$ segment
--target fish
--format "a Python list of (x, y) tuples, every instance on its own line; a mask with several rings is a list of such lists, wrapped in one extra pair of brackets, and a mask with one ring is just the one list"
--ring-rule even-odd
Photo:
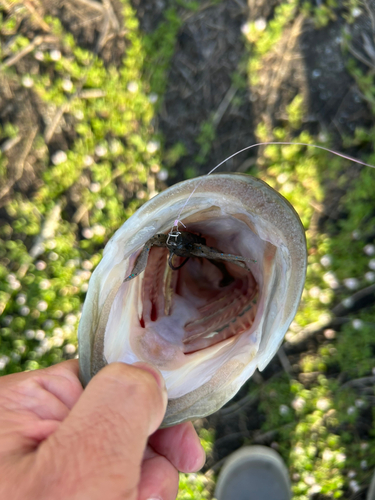
[[(246, 174), (222, 173), (183, 181), (170, 187), (145, 203), (119, 228), (105, 246), (102, 259), (91, 277), (78, 329), (80, 377), (84, 387), (105, 364), (118, 361), (131, 364), (140, 361), (151, 363), (161, 371), (167, 387), (168, 403), (162, 428), (213, 414), (229, 401), (257, 369), (263, 370), (276, 353), (297, 311), (305, 281), (307, 261), (305, 232), (298, 214), (287, 200), (262, 180)], [(240, 266), (228, 260), (216, 265), (206, 256), (191, 256), (182, 267), (183, 256), (174, 255), (174, 269), (168, 264), (169, 252), (165, 246), (154, 246), (148, 250), (147, 266), (133, 279), (129, 279), (145, 244), (157, 235), (169, 235), (177, 221), (181, 229), (201, 239), (213, 250), (240, 257), (246, 265)], [(178, 221), (175, 214), (181, 214)]]

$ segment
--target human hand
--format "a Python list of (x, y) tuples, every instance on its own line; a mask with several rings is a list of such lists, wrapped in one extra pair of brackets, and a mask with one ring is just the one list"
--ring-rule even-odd
[(78, 378), (78, 360), (72, 360), (41, 370), (0, 377), (0, 498), (15, 500), (155, 500), (171, 500), (176, 498), (178, 486), (178, 471), (191, 472), (203, 467), (205, 455), (191, 422), (165, 429), (157, 430), (161, 423), (166, 409), (167, 397), (163, 380), (159, 372), (150, 365), (139, 363), (132, 366), (114, 362), (101, 370), (90, 382), (84, 392)]

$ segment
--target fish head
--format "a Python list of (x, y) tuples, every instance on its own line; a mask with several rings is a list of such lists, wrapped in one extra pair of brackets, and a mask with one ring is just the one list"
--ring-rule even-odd
[[(263, 370), (277, 351), (296, 312), (304, 285), (306, 270), (306, 241), (303, 227), (297, 214), (287, 200), (261, 180), (244, 174), (219, 174), (185, 181), (171, 187), (146, 203), (120, 227), (105, 247), (102, 259), (91, 278), (78, 330), (80, 374), (84, 386), (107, 363), (119, 361), (131, 364), (139, 360), (154, 364), (164, 376), (168, 393), (168, 404), (163, 427), (211, 414), (231, 399), (256, 369)], [(180, 218), (189, 233), (195, 235), (211, 247), (246, 260), (246, 268), (239, 267), (235, 262), (224, 262), (224, 271), (231, 279), (223, 281), (223, 268), (206, 258), (192, 257), (179, 271), (174, 271), (167, 265), (169, 252), (167, 247), (151, 247), (145, 271), (131, 281), (124, 281), (133, 269), (137, 257), (146, 243), (157, 234), (168, 234), (180, 212)]]

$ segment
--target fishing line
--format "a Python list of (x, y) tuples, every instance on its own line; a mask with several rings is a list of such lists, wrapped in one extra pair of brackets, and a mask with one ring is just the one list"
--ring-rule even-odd
[(255, 147), (273, 145), (296, 145), (316, 148), (325, 151), (353, 162), (368, 167), (375, 168), (375, 166), (362, 161), (350, 156), (319, 145), (311, 144), (300, 142), (274, 141), (262, 142), (253, 144), (242, 149), (231, 155), (222, 161), (206, 174), (202, 178), (197, 184), (188, 197), (180, 210), (168, 236), (168, 240), (171, 238), (176, 238), (179, 234), (179, 223), (185, 227), (186, 227), (180, 220), (182, 213), (192, 197), (197, 190), (210, 174), (211, 174), (222, 165), (236, 156)]

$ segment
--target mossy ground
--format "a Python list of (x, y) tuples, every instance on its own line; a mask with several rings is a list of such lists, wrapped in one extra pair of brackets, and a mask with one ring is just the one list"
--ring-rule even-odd
[[(165, 187), (165, 182), (206, 172), (226, 156), (257, 140), (296, 141), (338, 149), (374, 165), (374, 121), (373, 36), (367, 3), (274, 1), (248, 10), (237, 2), (169, 2), (168, 8), (113, 0), (111, 4), (27, 2), (3, 2), (0, 12), (0, 375), (47, 366), (76, 355), (76, 330), (90, 275), (112, 233), (148, 198)], [(287, 336), (283, 353), (243, 388), (227, 409), (196, 424), (209, 457), (204, 474), (181, 475), (179, 499), (211, 499), (215, 475), (224, 457), (242, 444), (263, 443), (277, 448), (288, 464), (292, 479), (294, 499), (364, 498), (375, 464), (374, 414), (375, 314), (373, 284), (375, 280), (375, 169), (360, 166), (317, 149), (295, 145), (266, 147), (230, 162), (228, 169), (246, 171), (263, 179), (289, 200), (299, 214), (306, 230), (309, 267), (300, 308)], [(355, 293), (368, 290), (360, 300)]]

